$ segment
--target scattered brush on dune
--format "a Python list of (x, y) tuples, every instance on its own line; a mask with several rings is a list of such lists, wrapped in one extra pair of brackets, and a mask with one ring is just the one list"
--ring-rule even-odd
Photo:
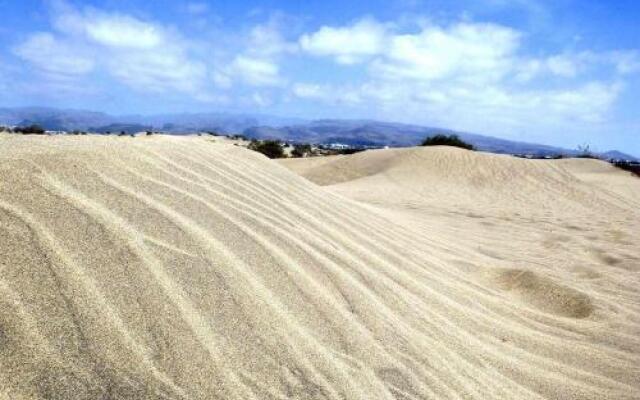
[[(552, 277), (489, 266), (481, 272), (453, 264), (450, 256), (466, 257), (481, 268), (484, 259), (392, 217), (303, 179), (253, 151), (196, 138), (148, 137), (135, 141), (104, 137), (0, 137), (0, 398), (13, 399), (532, 399), (639, 399), (640, 311), (637, 292), (610, 293), (559, 281)], [(337, 168), (339, 181), (362, 180), (398, 165), (392, 157), (371, 153), (380, 158), (353, 176)], [(430, 167), (454, 168), (443, 159)]]

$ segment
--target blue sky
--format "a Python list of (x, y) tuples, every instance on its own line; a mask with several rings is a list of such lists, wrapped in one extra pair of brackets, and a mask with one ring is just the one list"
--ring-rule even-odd
[(637, 1), (541, 0), (495, 0), (279, 1), (72, 1), (0, 0), (0, 91), (0, 106), (46, 106), (88, 109), (117, 114), (218, 111), (272, 114), (308, 118), (369, 118), (451, 128), (519, 140), (535, 141), (572, 147), (587, 143), (597, 150), (616, 148), (640, 155), (640, 5)]

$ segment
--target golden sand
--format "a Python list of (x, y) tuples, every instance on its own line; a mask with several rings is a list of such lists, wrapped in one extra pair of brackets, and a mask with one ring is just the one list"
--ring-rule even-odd
[(33, 137), (0, 134), (0, 399), (639, 399), (640, 390), (640, 180), (601, 162), (590, 160), (533, 161), (446, 148), (382, 150), (324, 159), (285, 160), (281, 165), (247, 149), (196, 137)]

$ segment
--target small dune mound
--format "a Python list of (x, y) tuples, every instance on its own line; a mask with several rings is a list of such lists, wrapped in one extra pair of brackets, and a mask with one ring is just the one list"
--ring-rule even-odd
[(585, 318), (591, 315), (595, 311), (591, 298), (587, 295), (577, 290), (559, 284), (550, 279), (528, 270), (518, 269), (500, 269), (495, 275), (493, 280), (499, 288), (517, 296), (523, 301), (544, 312), (564, 317), (575, 318)]
[[(538, 214), (554, 211), (562, 216), (577, 209), (596, 210), (600, 214), (614, 207), (628, 208), (628, 200), (595, 190), (584, 182), (569, 169), (570, 164), (539, 160), (521, 159), (509, 156), (470, 151), (446, 146), (371, 150), (347, 156), (334, 157), (327, 160), (284, 160), (279, 163), (318, 185), (329, 186), (338, 193), (360, 200), (397, 207), (401, 207), (409, 203), (432, 207), (454, 208), (460, 210), (484, 209), (490, 215), (500, 214), (503, 210), (516, 208), (529, 213), (544, 210)], [(594, 161), (595, 168), (606, 168), (601, 161)], [(398, 193), (394, 196), (389, 196), (389, 192)], [(600, 179), (607, 174), (599, 174)]]
[(407, 152), (407, 149), (386, 149), (384, 150), (378, 150), (362, 152), (347, 156), (318, 157), (310, 159), (289, 159), (277, 160), (280, 164), (313, 182), (322, 186), (334, 185), (357, 180), (385, 173), (404, 160), (402, 156)]

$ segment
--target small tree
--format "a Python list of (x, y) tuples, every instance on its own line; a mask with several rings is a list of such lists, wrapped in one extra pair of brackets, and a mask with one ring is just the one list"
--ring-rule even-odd
[(283, 149), (279, 141), (272, 140), (262, 141), (252, 140), (248, 147), (250, 149), (259, 152), (263, 154), (269, 158), (273, 159), (286, 157)]
[(598, 157), (591, 151), (590, 146), (589, 144), (585, 144), (583, 145), (579, 145), (578, 144), (576, 157), (579, 158), (586, 158), (597, 159)]
[(463, 148), (469, 150), (475, 150), (474, 146), (462, 140), (456, 135), (450, 135), (438, 134), (427, 138), (420, 144), (423, 146), (435, 146), (439, 145), (446, 146), (451, 146)]

